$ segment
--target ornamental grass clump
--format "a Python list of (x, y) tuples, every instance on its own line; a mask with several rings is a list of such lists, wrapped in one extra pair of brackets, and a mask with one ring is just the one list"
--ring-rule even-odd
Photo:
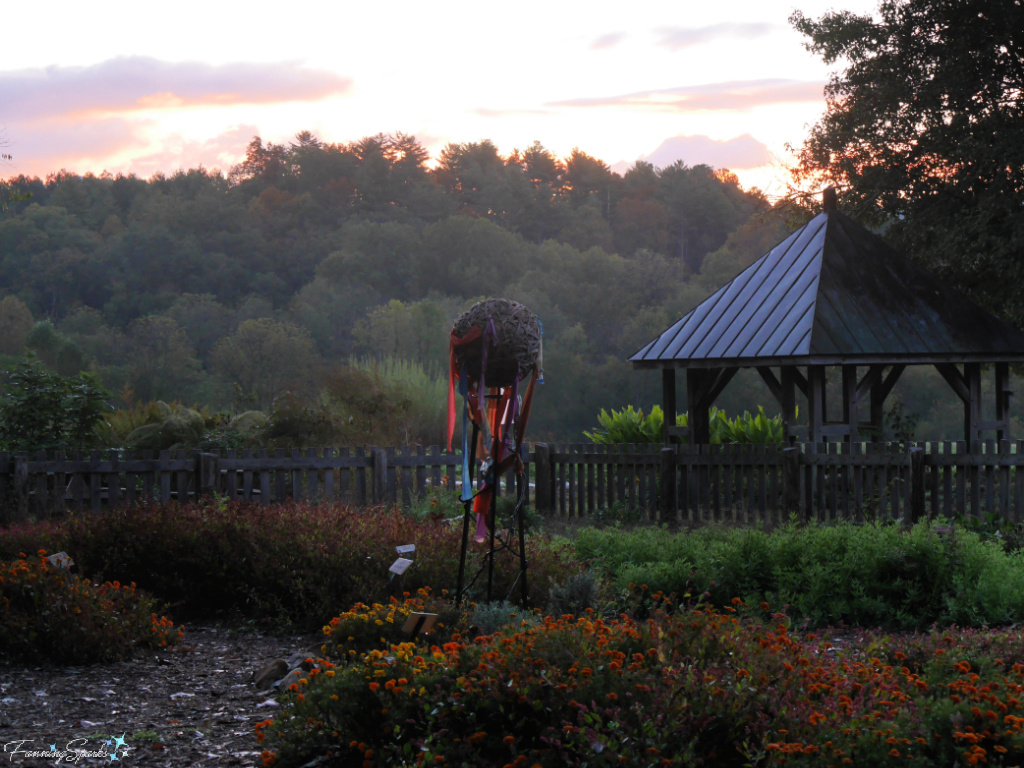
[(14, 561), (0, 564), (0, 653), (22, 660), (60, 664), (86, 664), (112, 662), (129, 657), (136, 649), (167, 647), (175, 644), (182, 638), (183, 630), (166, 617), (158, 615), (159, 605), (155, 600), (137, 591), (135, 583), (124, 585), (116, 581), (94, 584), (50, 563), (43, 549), (35, 557), (21, 556)]

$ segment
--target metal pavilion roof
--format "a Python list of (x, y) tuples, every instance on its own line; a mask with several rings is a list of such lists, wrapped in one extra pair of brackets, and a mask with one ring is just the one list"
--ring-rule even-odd
[(731, 367), (790, 364), (973, 362), (1024, 361), (1024, 336), (892, 249), (884, 241), (837, 210), (828, 208), (796, 231), (631, 357), (634, 367)]

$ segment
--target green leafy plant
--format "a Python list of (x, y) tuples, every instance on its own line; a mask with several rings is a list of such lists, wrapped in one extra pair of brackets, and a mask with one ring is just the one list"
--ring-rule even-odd
[[(664, 414), (660, 406), (654, 405), (646, 416), (642, 409), (635, 409), (631, 404), (619, 411), (602, 409), (598, 417), (599, 428), (591, 432), (583, 432), (586, 437), (596, 444), (653, 444), (663, 442)], [(709, 411), (711, 444), (735, 443), (742, 444), (781, 444), (783, 437), (783, 428), (781, 416), (769, 417), (765, 415), (763, 407), (759, 406), (757, 416), (747, 412), (730, 420), (725, 412), (713, 406)], [(685, 428), (689, 422), (689, 413), (677, 414), (676, 425)]]
[(738, 595), (751, 604), (765, 602), (789, 605), (789, 615), (812, 626), (845, 625), (878, 626), (905, 630), (926, 628), (937, 622), (975, 626), (1005, 624), (1024, 619), (1024, 555), (1020, 552), (1006, 553), (1000, 542), (957, 527), (952, 535), (938, 533), (927, 520), (909, 529), (883, 523), (787, 526), (770, 533), (756, 529), (712, 527), (670, 535), (663, 529), (615, 530), (583, 529), (573, 542), (578, 557), (603, 573), (620, 591), (639, 583), (667, 593), (692, 592), (721, 607)]
[[(646, 416), (642, 409), (635, 409), (631, 404), (625, 408), (618, 411), (613, 409), (609, 412), (603, 408), (598, 416), (599, 428), (591, 432), (584, 432), (585, 436), (596, 444), (641, 444), (662, 442), (664, 414), (660, 406), (654, 405)], [(677, 424), (685, 425), (685, 413), (677, 417)]]
[(46, 369), (34, 355), (29, 354), (9, 372), (4, 393), (0, 399), (0, 444), (7, 450), (37, 451), (42, 450), (60, 450), (89, 447), (95, 443), (95, 429), (108, 409), (109, 393), (100, 386), (96, 377), (88, 373), (81, 373), (73, 377), (65, 377)]

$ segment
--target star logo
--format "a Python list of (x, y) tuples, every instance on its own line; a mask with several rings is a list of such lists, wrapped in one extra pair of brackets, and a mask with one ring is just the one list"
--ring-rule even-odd
[(115, 751), (122, 747), (127, 747), (125, 739), (124, 740), (125, 733), (123, 732), (121, 737), (115, 737), (114, 741), (115, 747)]
[(51, 752), (55, 752), (57, 751), (55, 743), (50, 745), (50, 750)]

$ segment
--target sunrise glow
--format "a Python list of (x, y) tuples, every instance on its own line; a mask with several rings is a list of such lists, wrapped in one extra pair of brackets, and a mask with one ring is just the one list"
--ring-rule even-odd
[[(348, 142), (381, 132), (413, 134), (435, 157), (447, 143), (491, 140), (504, 154), (538, 141), (563, 158), (577, 147), (622, 172), (640, 158), (662, 167), (676, 161), (732, 169), (744, 185), (779, 190), (787, 143), (798, 145), (823, 108), (822, 91), (830, 70), (806, 50), (786, 19), (795, 8), (783, 3), (740, 2), (717, 5), (653, 0), (603, 12), (573, 4), (530, 2), (510, 7), (456, 1), (430, 7), (401, 1), (389, 6), (387, 17), (368, 5), (309, 3), (293, 16), (289, 10), (247, 15), (210, 3), (184, 2), (156, 24), (134, 3), (67, 4), (51, 33), (52, 9), (29, 4), (6, 11), (8, 29), (48, 29), (46, 47), (27, 34), (11, 36), (0, 76), (0, 125), (13, 160), (0, 169), (0, 176), (45, 176), (53, 171), (135, 173), (143, 177), (201, 165), (226, 170), (241, 160), (252, 136), (283, 144), (305, 129), (327, 142)], [(805, 14), (821, 15), (832, 3), (814, 0), (797, 4)], [(875, 3), (852, 0), (843, 9), (870, 13)]]

